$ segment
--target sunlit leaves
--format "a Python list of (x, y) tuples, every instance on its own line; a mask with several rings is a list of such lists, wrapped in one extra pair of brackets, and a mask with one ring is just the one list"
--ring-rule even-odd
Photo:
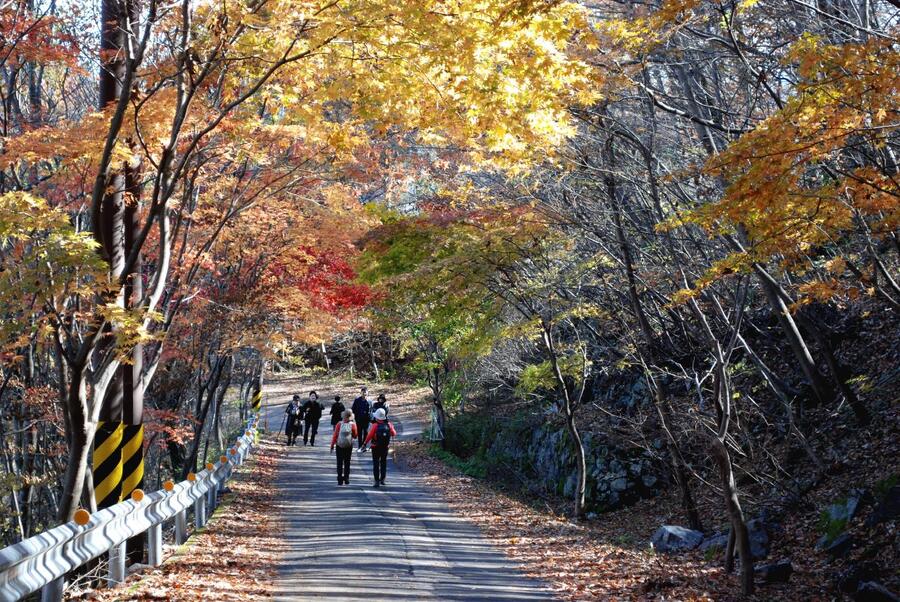
[[(783, 108), (731, 144), (725, 151), (709, 159), (705, 171), (728, 182), (724, 197), (680, 217), (679, 223), (696, 223), (714, 235), (739, 231), (746, 238), (747, 252), (718, 264), (698, 283), (702, 286), (721, 276), (745, 271), (748, 264), (778, 259), (783, 266), (803, 271), (817, 247), (834, 244), (864, 224), (876, 238), (892, 233), (900, 222), (900, 189), (889, 168), (878, 168), (887, 141), (900, 127), (900, 55), (895, 41), (879, 38), (856, 44), (829, 45), (812, 36), (805, 36), (794, 45), (788, 58), (795, 63), (803, 79)], [(822, 301), (835, 287), (819, 282), (805, 286), (800, 291)]]
[(48, 333), (41, 325), (48, 317), (47, 308), (58, 321), (61, 313), (66, 313), (63, 300), (67, 295), (89, 294), (105, 286), (104, 273), (95, 242), (88, 234), (78, 232), (71, 226), (67, 213), (52, 208), (42, 199), (23, 192), (11, 192), (0, 195), (0, 243), (4, 251), (0, 256), (0, 304), (7, 312), (0, 323), (1, 345), (15, 347), (22, 343), (21, 337), (36, 336), (41, 337)]

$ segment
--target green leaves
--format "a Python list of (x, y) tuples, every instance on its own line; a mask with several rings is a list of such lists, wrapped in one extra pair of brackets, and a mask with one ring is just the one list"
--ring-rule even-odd
[[(60, 314), (67, 312), (65, 299), (71, 295), (92, 293), (104, 285), (104, 265), (97, 252), (97, 243), (86, 233), (77, 231), (72, 225), (66, 212), (49, 206), (44, 199), (22, 192), (11, 192), (0, 195), (0, 243), (4, 248), (4, 253), (0, 254), (0, 304), (11, 318), (0, 321), (0, 344), (4, 350), (21, 345), (22, 337), (41, 336), (47, 332), (40, 326), (52, 315), (58, 319)], [(49, 315), (43, 312), (47, 308), (52, 308)]]

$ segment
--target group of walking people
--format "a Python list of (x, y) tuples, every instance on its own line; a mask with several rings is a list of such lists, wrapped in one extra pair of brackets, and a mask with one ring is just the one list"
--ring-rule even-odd
[[(395, 428), (387, 418), (389, 408), (384, 394), (380, 394), (374, 404), (369, 401), (367, 387), (361, 387), (359, 396), (353, 401), (350, 409), (345, 408), (340, 395), (336, 395), (330, 409), (331, 423), (333, 430), (330, 451), (336, 451), (338, 486), (350, 483), (350, 463), (355, 442), (358, 452), (364, 452), (371, 446), (373, 465), (374, 486), (379, 487), (385, 484), (388, 451), (391, 439), (396, 436)], [(285, 433), (287, 437), (287, 445), (295, 445), (302, 431), (304, 444), (314, 446), (319, 422), (325, 409), (316, 391), (311, 391), (306, 402), (301, 404), (299, 395), (295, 395), (286, 408)]]

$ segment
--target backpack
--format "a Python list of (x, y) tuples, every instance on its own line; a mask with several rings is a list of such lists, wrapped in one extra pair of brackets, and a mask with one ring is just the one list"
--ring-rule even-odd
[(374, 440), (374, 446), (380, 448), (388, 448), (391, 438), (390, 426), (387, 421), (378, 423)]
[(337, 441), (337, 446), (341, 448), (347, 448), (352, 446), (353, 442), (353, 437), (352, 432), (353, 428), (353, 424), (349, 422), (342, 422), (339, 431)]

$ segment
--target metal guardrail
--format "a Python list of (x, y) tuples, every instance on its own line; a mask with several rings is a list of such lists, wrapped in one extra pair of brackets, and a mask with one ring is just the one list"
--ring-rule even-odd
[(258, 414), (247, 422), (245, 432), (218, 462), (208, 464), (206, 469), (177, 484), (170, 483), (162, 490), (145, 495), (141, 493), (131, 499), (101, 510), (89, 516), (84, 524), (74, 520), (0, 550), (0, 599), (4, 602), (18, 600), (40, 589), (42, 602), (55, 602), (62, 599), (65, 576), (68, 572), (105, 553), (109, 554), (108, 582), (112, 585), (123, 583), (126, 575), (125, 541), (144, 532), (148, 532), (148, 565), (157, 566), (162, 563), (162, 526), (165, 521), (174, 520), (176, 544), (182, 544), (187, 538), (187, 511), (193, 505), (195, 528), (204, 526), (217, 505), (219, 496), (235, 467), (243, 463), (254, 443), (259, 419)]

